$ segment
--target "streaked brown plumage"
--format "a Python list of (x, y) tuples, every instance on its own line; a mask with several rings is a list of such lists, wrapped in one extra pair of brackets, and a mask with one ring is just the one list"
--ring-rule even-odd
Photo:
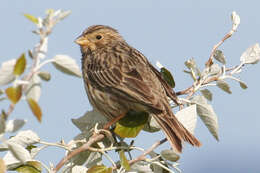
[(145, 111), (151, 114), (156, 120), (163, 130), (172, 147), (181, 152), (182, 148), (182, 141), (186, 141), (192, 145), (199, 146), (202, 144), (178, 121), (172, 112), (171, 108), (167, 99), (167, 96), (176, 102), (176, 95), (170, 87), (161, 76), (161, 75), (148, 61), (139, 51), (128, 45), (115, 29), (107, 26), (99, 25), (95, 25), (86, 29), (80, 37), (75, 42), (80, 45), (82, 54), (82, 66), (83, 76), (88, 97), (94, 109), (98, 111), (109, 119), (113, 119), (118, 116), (126, 113), (130, 110), (141, 111)]

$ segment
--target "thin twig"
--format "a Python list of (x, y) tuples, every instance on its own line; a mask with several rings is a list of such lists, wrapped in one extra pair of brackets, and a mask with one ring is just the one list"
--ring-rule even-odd
[(145, 156), (147, 155), (160, 145), (166, 142), (168, 140), (165, 138), (161, 140), (156, 142), (157, 143), (155, 143), (142, 154), (135, 159), (129, 161), (129, 164), (133, 164), (139, 161), (147, 159), (146, 158)]
[(224, 41), (231, 37), (237, 30), (238, 27), (240, 23), (240, 17), (235, 13), (237, 12), (232, 12), (231, 18), (232, 20), (232, 27), (230, 31), (224, 36), (220, 42), (215, 45), (214, 45), (209, 58), (205, 65), (206, 65), (207, 68), (211, 66), (213, 63), (213, 57), (215, 52), (220, 45), (224, 43)]
[(51, 143), (43, 141), (41, 141), (38, 143), (49, 146), (54, 146), (58, 147), (63, 148), (66, 150), (70, 151), (72, 150), (68, 147), (62, 144), (58, 143)]
[(213, 57), (215, 52), (219, 46), (223, 44), (225, 40), (226, 40), (232, 36), (234, 32), (233, 29), (223, 37), (221, 41), (220, 41), (215, 45), (214, 45), (209, 58), (205, 65), (207, 66), (205, 67), (210, 67), (213, 63)]
[(103, 134), (94, 134), (94, 135), (90, 137), (87, 143), (76, 149), (63, 158), (57, 165), (54, 169), (53, 171), (56, 172), (70, 159), (76, 155), (84, 151), (88, 150), (91, 145), (96, 142), (99, 141), (105, 137)]
[(116, 165), (112, 158), (107, 154), (104, 152), (100, 152), (112, 163), (113, 167), (116, 167)]
[(8, 108), (8, 110), (6, 114), (7, 117), (6, 118), (9, 116), (10, 116), (10, 115), (13, 111), (15, 107), (15, 104), (11, 103)]
[(43, 66), (47, 64), (55, 61), (54, 59), (49, 59), (47, 60), (46, 60), (40, 64), (39, 64), (35, 70), (35, 71), (39, 71)]

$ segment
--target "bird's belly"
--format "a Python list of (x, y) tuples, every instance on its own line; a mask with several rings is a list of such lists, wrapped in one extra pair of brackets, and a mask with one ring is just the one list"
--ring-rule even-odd
[(90, 86), (87, 88), (86, 89), (89, 100), (93, 107), (95, 109), (103, 115), (107, 117), (107, 118), (111, 120), (112, 119), (123, 114), (126, 114), (129, 110), (142, 111), (147, 111), (147, 107), (144, 106), (140, 104), (131, 102), (124, 102), (124, 100), (120, 99), (114, 95), (111, 94), (106, 92), (101, 91)]
[(110, 94), (99, 90), (92, 87), (89, 87), (85, 89), (87, 89), (87, 93), (89, 100), (93, 107), (95, 109), (105, 116), (109, 119), (112, 119), (116, 117), (122, 115), (120, 114), (125, 114), (128, 110), (128, 108), (114, 96)]

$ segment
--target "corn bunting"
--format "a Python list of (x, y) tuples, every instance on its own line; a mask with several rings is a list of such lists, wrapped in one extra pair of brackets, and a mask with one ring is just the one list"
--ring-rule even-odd
[(116, 30), (108, 26), (99, 25), (95, 25), (88, 28), (77, 38), (75, 42), (80, 45), (82, 56), (82, 69), (85, 86), (88, 97), (93, 108), (111, 120), (119, 116), (125, 115), (130, 110), (147, 112), (153, 116), (164, 132), (172, 147), (181, 153), (182, 147), (182, 142), (185, 141), (192, 145), (199, 146), (201, 145), (199, 141), (178, 121), (172, 111), (168, 101), (168, 97), (175, 101), (177, 100), (175, 93), (165, 80), (162, 77), (159, 71), (152, 66), (143, 54), (142, 54), (134, 48), (130, 46)]

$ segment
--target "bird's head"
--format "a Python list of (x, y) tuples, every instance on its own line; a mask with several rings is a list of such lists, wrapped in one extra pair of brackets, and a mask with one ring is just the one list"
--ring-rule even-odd
[(88, 49), (91, 51), (93, 51), (97, 49), (105, 47), (109, 45), (111, 46), (119, 41), (124, 41), (123, 39), (117, 31), (117, 30), (114, 29), (108, 26), (100, 25), (95, 25), (88, 27), (74, 42), (81, 46), (81, 49), (84, 50)]

